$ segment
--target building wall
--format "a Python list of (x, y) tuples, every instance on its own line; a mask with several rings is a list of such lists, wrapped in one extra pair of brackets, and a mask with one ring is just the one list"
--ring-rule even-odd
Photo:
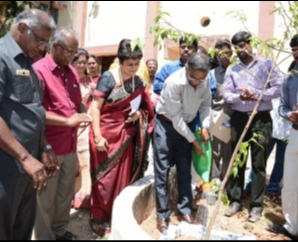
[[(259, 27), (259, 16), (260, 2), (247, 1), (237, 1), (239, 2), (231, 1), (181, 1), (175, 2), (169, 1), (161, 1), (162, 10), (170, 13), (171, 17), (170, 19), (172, 24), (179, 29), (183, 31), (198, 34), (204, 36), (227, 36), (232, 37), (237, 32), (241, 30), (245, 30), (242, 23), (233, 18), (229, 15), (226, 15), (228, 11), (240, 9), (243, 9), (244, 13), (247, 17), (246, 27), (254, 34), (258, 35)], [(165, 60), (165, 50), (158, 53), (158, 60), (160, 64), (160, 67), (169, 60)], [(210, 18), (210, 24), (206, 27), (201, 26), (200, 20), (206, 16)], [(214, 45), (214, 40), (208, 43), (205, 42), (200, 44)], [(178, 50), (178, 44), (177, 46), (177, 52)]]
[(70, 27), (74, 29), (76, 28), (76, 21), (75, 21), (77, 13), (77, 6), (78, 2), (76, 1), (62, 1), (60, 2), (68, 6), (67, 7), (67, 8), (60, 9), (59, 12), (58, 17), (58, 21), (57, 25), (60, 26), (66, 26)]
[(85, 47), (99, 46), (116, 45), (124, 38), (133, 39), (139, 38), (144, 39), (146, 19), (146, 13), (147, 1), (99, 1), (99, 5), (97, 8), (93, 8), (94, 1), (88, 1), (87, 19), (85, 35)]
[[(232, 1), (227, 1), (223, 2), (219, 1), (182, 1), (178, 2), (158, 1), (128, 1), (124, 2), (118, 1), (82, 1), (78, 2), (70, 1), (61, 1), (68, 7), (59, 11), (58, 25), (67, 25), (74, 28), (81, 35), (80, 46), (86, 48), (90, 53), (101, 56), (110, 56), (115, 55), (117, 50), (119, 41), (124, 38), (129, 38), (131, 39), (140, 38), (145, 42), (144, 59), (153, 58), (158, 59), (159, 64), (159, 68), (164, 64), (169, 61), (177, 58), (178, 49), (178, 45), (172, 42), (166, 41), (160, 51), (153, 47), (154, 36), (149, 34), (149, 29), (156, 14), (155, 10), (160, 6), (162, 10), (171, 13), (170, 20), (174, 26), (184, 31), (198, 34), (209, 37), (208, 45), (214, 45), (216, 38), (223, 36), (230, 38), (238, 31), (247, 29), (264, 40), (273, 37), (282, 37), (284, 28), (282, 25), (283, 19), (275, 15), (269, 15), (268, 12), (274, 5), (274, 1), (240, 1), (236, 2)], [(244, 27), (243, 23), (233, 18), (226, 12), (233, 10), (242, 9), (247, 19)], [(203, 16), (209, 17), (211, 21), (207, 27), (202, 27), (200, 23)], [(292, 59), (290, 58), (280, 65), (282, 70), (286, 70)], [(288, 54), (282, 54), (279, 59), (285, 58)], [(99, 2), (98, 7), (94, 8), (94, 2)]]
[[(286, 41), (284, 44), (285, 50), (289, 53), (280, 53), (279, 56), (276, 55), (278, 55), (278, 51), (275, 51), (276, 57), (278, 57), (276, 62), (279, 63), (279, 67), (282, 72), (286, 73), (288, 68), (293, 60), (294, 60), (291, 54), (289, 54), (291, 51), (291, 49), (289, 45), (289, 41)], [(276, 19), (275, 23), (274, 24), (274, 37), (282, 39), (284, 35), (285, 29), (286, 31), (286, 26), (282, 17), (283, 16), (276, 15), (275, 19)], [(285, 3), (287, 7), (287, 2), (285, 2)]]

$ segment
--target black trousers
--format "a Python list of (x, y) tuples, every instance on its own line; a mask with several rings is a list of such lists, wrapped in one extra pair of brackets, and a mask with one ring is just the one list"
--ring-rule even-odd
[(155, 182), (157, 206), (157, 218), (168, 218), (170, 215), (170, 209), (168, 205), (168, 178), (170, 167), (174, 164), (176, 165), (178, 182), (178, 189), (179, 193), (178, 202), (178, 211), (182, 214), (190, 214), (191, 212), (192, 197), (191, 184), (191, 154), (192, 144), (187, 141), (185, 137), (178, 133), (170, 123), (164, 120), (158, 114), (155, 115), (154, 140), (153, 146), (154, 152), (154, 164)]
[[(262, 212), (262, 205), (265, 192), (266, 184), (266, 165), (267, 155), (272, 133), (272, 120), (269, 112), (267, 113), (258, 113), (254, 118), (243, 141), (243, 142), (247, 141), (252, 137), (254, 132), (262, 136), (256, 140), (262, 147), (257, 144), (253, 142), (250, 143), (251, 151), (252, 169), (253, 173), (251, 193), (251, 198), (250, 209), (253, 207), (258, 207)], [(240, 112), (235, 111), (231, 117), (231, 136), (232, 150), (234, 150), (240, 137), (249, 118), (249, 116)], [(230, 193), (231, 202), (238, 202), (240, 205), (242, 202), (242, 198), (244, 186), (246, 164), (241, 168), (239, 168), (237, 176), (234, 179), (232, 174)]]
[(36, 191), (33, 187), (33, 183), (31, 178), (26, 174), (0, 174), (0, 240), (31, 240), (31, 236), (34, 224), (36, 212)]

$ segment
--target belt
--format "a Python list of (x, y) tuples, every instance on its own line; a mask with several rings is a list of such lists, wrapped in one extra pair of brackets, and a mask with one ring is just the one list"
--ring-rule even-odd
[(160, 114), (158, 114), (160, 118), (161, 118), (165, 121), (169, 123), (172, 123), (172, 121), (165, 116)]
[(298, 130), (298, 124), (296, 123), (295, 123), (292, 125), (293, 129)]
[[(264, 111), (257, 111), (256, 115), (269, 114), (270, 114), (270, 111), (268, 110)], [(252, 111), (247, 112), (243, 112), (235, 110), (233, 110), (241, 114), (250, 116), (252, 113)]]

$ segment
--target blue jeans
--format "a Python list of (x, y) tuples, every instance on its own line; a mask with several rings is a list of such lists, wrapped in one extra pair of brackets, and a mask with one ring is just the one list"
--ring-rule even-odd
[[(279, 185), (283, 176), (284, 161), (284, 157), (287, 144), (287, 143), (281, 140), (272, 137), (271, 141), (269, 146), (267, 159), (268, 159), (273, 149), (275, 144), (277, 145), (276, 150), (275, 161), (273, 169), (270, 178), (268, 187), (267, 194), (278, 192), (279, 192), (280, 188), (280, 186)], [(246, 186), (245, 190), (250, 193), (251, 191), (252, 172), (252, 168), (249, 173), (248, 182), (247, 181)]]

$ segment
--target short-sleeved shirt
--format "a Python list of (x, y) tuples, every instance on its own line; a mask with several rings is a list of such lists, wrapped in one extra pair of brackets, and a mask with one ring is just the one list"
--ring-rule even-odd
[[(79, 81), (79, 77), (76, 70), (71, 65), (65, 66), (65, 71), (57, 65), (48, 53), (44, 58), (35, 63), (33, 66), (39, 78), (43, 83), (44, 100), (43, 103), (45, 110), (53, 114), (68, 118), (78, 112), (80, 104), (82, 100)], [(68, 127), (62, 126), (46, 125), (46, 136), (56, 155), (63, 155), (76, 152), (77, 138), (77, 131), (78, 127)]]
[[(0, 115), (7, 125), (13, 135), (25, 148), (32, 156), (39, 160), (41, 159), (41, 154), (42, 142), (44, 137), (45, 119), (45, 111), (42, 105), (42, 85), (39, 81), (31, 65), (32, 61), (31, 59), (26, 57), (20, 47), (10, 35), (11, 34), (7, 34), (2, 38), (0, 40)], [(22, 168), (20, 162), (16, 160), (8, 154), (4, 150), (0, 149), (0, 173), (13, 174), (22, 173), (26, 172)]]

